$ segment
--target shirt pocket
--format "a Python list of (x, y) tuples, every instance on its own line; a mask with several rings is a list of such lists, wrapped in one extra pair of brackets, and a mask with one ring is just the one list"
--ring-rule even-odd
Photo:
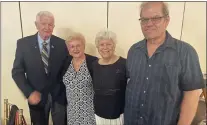
[(178, 67), (175, 65), (169, 64), (165, 64), (165, 69), (166, 71), (165, 72), (169, 80), (170, 84), (176, 84), (178, 81)]
[(173, 99), (177, 98), (176, 97), (176, 94), (179, 89), (178, 80), (178, 66), (171, 64), (164, 64), (164, 68), (162, 76), (162, 82), (164, 82), (164, 89), (163, 89), (165, 94), (167, 95), (165, 96), (169, 96)]

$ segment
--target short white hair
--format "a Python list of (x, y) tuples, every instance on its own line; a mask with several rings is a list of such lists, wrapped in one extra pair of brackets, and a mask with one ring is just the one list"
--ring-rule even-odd
[(70, 42), (75, 40), (80, 41), (81, 41), (84, 46), (85, 46), (85, 42), (86, 42), (85, 38), (82, 33), (78, 32), (73, 32), (71, 33), (70, 33), (65, 42), (66, 42), (66, 44), (70, 43)]
[(95, 43), (97, 47), (99, 43), (101, 40), (111, 40), (114, 44), (114, 46), (117, 42), (117, 38), (115, 33), (109, 30), (103, 30), (99, 32), (96, 34)]
[(39, 22), (41, 17), (43, 16), (50, 17), (54, 19), (54, 16), (51, 12), (47, 11), (39, 11), (41, 12), (37, 13), (36, 18), (36, 22)]

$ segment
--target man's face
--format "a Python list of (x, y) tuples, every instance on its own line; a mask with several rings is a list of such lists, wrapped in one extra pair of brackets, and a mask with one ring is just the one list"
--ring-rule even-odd
[(160, 3), (149, 3), (142, 9), (140, 21), (142, 31), (145, 38), (149, 40), (149, 39), (153, 39), (158, 38), (164, 34), (166, 30), (167, 26), (169, 22), (169, 17), (163, 14), (162, 9), (162, 4)]
[(54, 19), (53, 17), (45, 16), (41, 16), (39, 20), (40, 21), (36, 21), (35, 24), (38, 31), (40, 35), (43, 40), (46, 40), (52, 35), (54, 27)]

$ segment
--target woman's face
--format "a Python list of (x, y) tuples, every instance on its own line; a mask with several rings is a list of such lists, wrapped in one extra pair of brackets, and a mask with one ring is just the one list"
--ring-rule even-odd
[(107, 59), (111, 58), (114, 54), (115, 49), (115, 45), (113, 41), (109, 39), (110, 40), (100, 40), (97, 47), (98, 49), (99, 54), (100, 54), (103, 59)]
[(82, 41), (78, 40), (74, 40), (70, 41), (68, 44), (67, 42), (67, 47), (70, 55), (75, 58), (79, 58), (83, 56), (84, 54), (85, 46)]

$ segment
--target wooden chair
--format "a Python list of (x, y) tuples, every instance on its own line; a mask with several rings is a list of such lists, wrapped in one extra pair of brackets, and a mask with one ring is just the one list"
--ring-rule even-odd
[[(8, 125), (9, 120), (10, 116), (9, 116), (11, 111), (11, 107), (14, 105), (10, 103), (9, 104), (8, 99), (4, 99), (4, 125)], [(23, 109), (18, 109), (15, 115), (15, 125), (26, 125), (26, 124), (23, 114)]]
[(202, 99), (204, 97), (206, 104), (207, 107), (207, 93), (206, 89), (207, 85), (206, 80), (206, 75), (204, 78), (204, 84), (206, 85), (205, 88), (202, 89), (202, 92), (200, 96)]
[(200, 97), (204, 97), (206, 103), (207, 105), (207, 99), (206, 92), (206, 88), (204, 88), (203, 87), (202, 92)]

